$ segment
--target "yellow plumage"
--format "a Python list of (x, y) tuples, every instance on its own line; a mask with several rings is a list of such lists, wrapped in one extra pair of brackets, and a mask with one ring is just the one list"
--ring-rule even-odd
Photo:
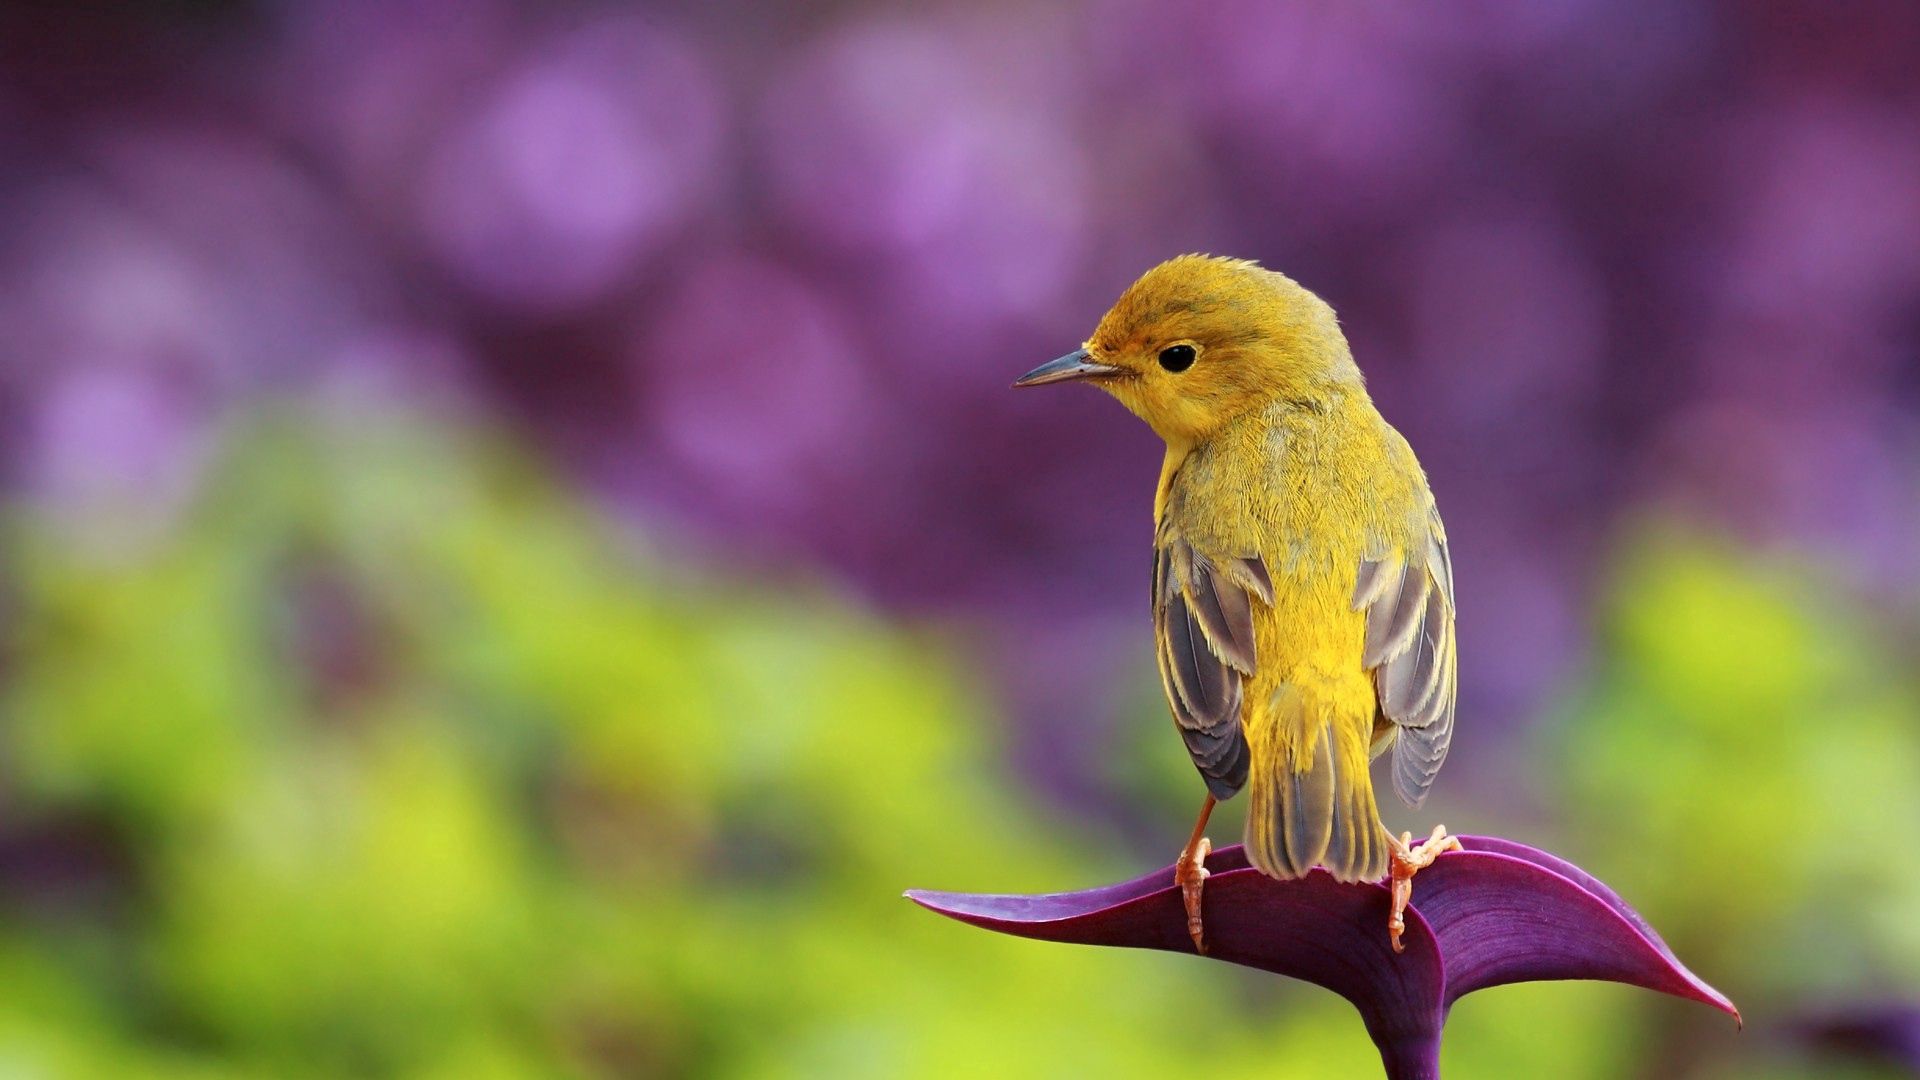
[(1443, 761), (1451, 735), (1455, 689), (1452, 580), (1444, 533), (1424, 475), (1407, 443), (1377, 413), (1330, 308), (1290, 279), (1243, 261), (1185, 255), (1154, 268), (1127, 290), (1078, 353), (1032, 373), (1023, 383), (1091, 378), (1151, 425), (1168, 444), (1156, 499), (1155, 631), (1159, 664), (1178, 728), (1214, 796), (1250, 792), (1246, 846), (1253, 863), (1269, 875), (1292, 878), (1319, 864), (1344, 880), (1374, 880), (1387, 874), (1390, 841), (1379, 821), (1369, 770), (1371, 757), (1394, 745), (1394, 781), (1399, 794), (1416, 805)]

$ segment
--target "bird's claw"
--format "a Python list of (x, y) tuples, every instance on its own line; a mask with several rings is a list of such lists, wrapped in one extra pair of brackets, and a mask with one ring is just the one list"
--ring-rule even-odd
[(1404, 832), (1396, 841), (1389, 833), (1392, 849), (1390, 857), (1390, 885), (1392, 902), (1388, 927), (1392, 947), (1395, 954), (1403, 951), (1402, 936), (1405, 929), (1404, 912), (1410, 901), (1413, 877), (1420, 870), (1430, 865), (1440, 854), (1463, 849), (1458, 838), (1448, 835), (1444, 825), (1436, 825), (1429, 837), (1417, 846), (1413, 845), (1411, 832)]
[(1187, 919), (1187, 929), (1197, 952), (1204, 955), (1207, 951), (1203, 933), (1202, 898), (1204, 882), (1210, 873), (1204, 865), (1211, 849), (1210, 841), (1202, 836), (1196, 843), (1183, 852), (1175, 865), (1175, 881), (1180, 886)]

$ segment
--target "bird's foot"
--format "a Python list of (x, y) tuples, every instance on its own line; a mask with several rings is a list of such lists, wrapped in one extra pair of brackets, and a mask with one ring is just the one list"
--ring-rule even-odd
[(1203, 933), (1202, 900), (1204, 881), (1209, 875), (1205, 861), (1211, 850), (1210, 840), (1201, 835), (1181, 853), (1175, 865), (1175, 881), (1180, 886), (1187, 918), (1187, 929), (1197, 952), (1204, 955), (1207, 951)]
[(1403, 950), (1401, 939), (1405, 929), (1404, 912), (1410, 901), (1413, 876), (1443, 853), (1463, 850), (1458, 838), (1448, 835), (1444, 825), (1436, 825), (1429, 838), (1415, 846), (1410, 832), (1404, 832), (1396, 841), (1389, 833), (1392, 849), (1390, 857), (1390, 884), (1392, 903), (1388, 926), (1392, 947), (1397, 954)]

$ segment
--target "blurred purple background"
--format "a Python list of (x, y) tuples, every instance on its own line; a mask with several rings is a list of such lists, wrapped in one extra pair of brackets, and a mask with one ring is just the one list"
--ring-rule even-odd
[[(1257, 258), (1321, 292), (1339, 311), (1381, 406), (1426, 462), (1454, 538), (1466, 655), (1459, 776), (1499, 770), (1520, 725), (1582, 664), (1590, 572), (1624, 507), (1666, 504), (1722, 521), (1755, 544), (1817, 549), (1868, 597), (1914, 595), (1920, 360), (1920, 4), (1533, 3), (1166, 6), (1120, 0), (1051, 7), (687, 4), (354, 3), (150, 6), (117, 18), (12, 8), (0, 17), (0, 416), (7, 483), (99, 545), (139, 544), (197, 489), (210, 440), (241, 408), (336, 394), (509, 421), (636, 524), (721, 566), (827, 573), (901, 614), (960, 626), (993, 663), (1022, 722), (1027, 771), (1070, 800), (1100, 763), (1049, 751), (1080, 730), (1115, 730), (1117, 701), (1148, 678), (1145, 602), (1154, 437), (1100, 394), (1010, 394), (1012, 376), (1077, 344), (1120, 289), (1155, 260), (1190, 249)], [(90, 514), (132, 500), (142, 516), (102, 537)]]

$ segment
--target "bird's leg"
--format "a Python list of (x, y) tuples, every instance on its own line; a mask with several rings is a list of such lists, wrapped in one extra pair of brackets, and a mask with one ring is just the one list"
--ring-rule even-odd
[(1201, 902), (1204, 881), (1209, 873), (1205, 866), (1205, 861), (1211, 850), (1210, 841), (1203, 835), (1216, 801), (1210, 793), (1206, 798), (1188, 843), (1175, 864), (1175, 881), (1180, 887), (1187, 917), (1188, 931), (1197, 952), (1203, 954), (1207, 952), (1204, 940)]
[(1388, 927), (1393, 950), (1398, 954), (1403, 949), (1401, 938), (1405, 928), (1404, 913), (1410, 901), (1412, 882), (1415, 874), (1432, 863), (1442, 853), (1463, 850), (1458, 838), (1448, 835), (1444, 825), (1436, 825), (1429, 838), (1416, 847), (1412, 843), (1412, 834), (1406, 831), (1396, 840), (1389, 834), (1392, 847), (1390, 877), (1392, 904)]

